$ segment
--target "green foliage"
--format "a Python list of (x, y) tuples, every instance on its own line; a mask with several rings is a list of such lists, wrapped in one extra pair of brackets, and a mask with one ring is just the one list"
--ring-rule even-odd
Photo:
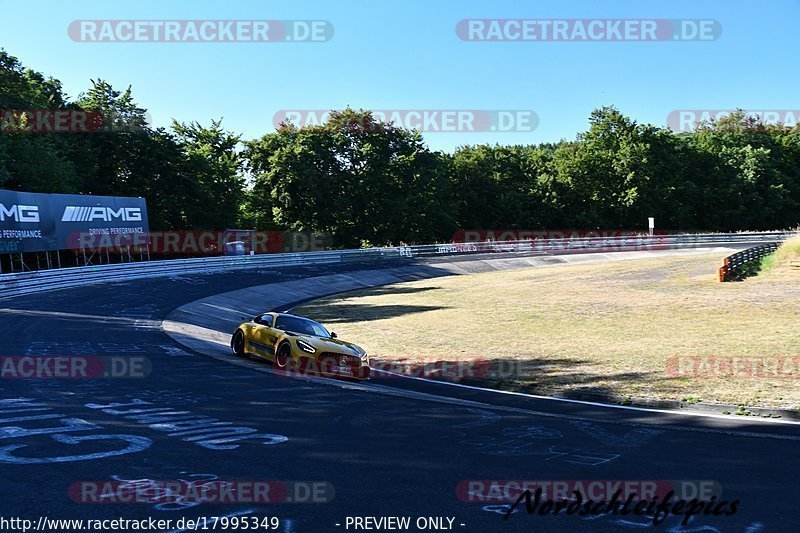
[(131, 87), (119, 92), (103, 79), (92, 80), (88, 90), (71, 103), (63, 92), (59, 81), (24, 67), (16, 58), (0, 50), (0, 109), (92, 110), (105, 118), (102, 132), (66, 134), (17, 132), (0, 134), (0, 187), (15, 190), (141, 196), (147, 199), (152, 229), (221, 229), (233, 227), (313, 231), (331, 234), (337, 246), (376, 245), (449, 241), (456, 229), (646, 229), (646, 217), (655, 216), (659, 229), (723, 231), (794, 228), (800, 220), (800, 126), (767, 125), (741, 111), (702, 125), (696, 133), (682, 134), (636, 122), (611, 106), (595, 110), (589, 118), (589, 128), (574, 141), (534, 146), (464, 145), (450, 154), (430, 151), (419, 133), (378, 121), (369, 111), (349, 109), (333, 113), (326, 124), (299, 128), (287, 125), (258, 139), (245, 141), (214, 120), (209, 126), (174, 122), (170, 131), (149, 127), (145, 109), (136, 104)]
[(224, 130), (220, 121), (212, 121), (211, 127), (205, 128), (196, 122), (188, 125), (174, 121), (173, 126), (178, 144), (184, 155), (184, 173), (189, 177), (187, 195), (195, 200), (187, 205), (188, 217), (196, 228), (218, 229), (236, 227), (240, 216), (239, 210), (244, 200), (244, 179), (242, 175), (242, 159), (237, 150), (240, 141), (240, 137)]
[(761, 258), (761, 259), (757, 269), (759, 273), (762, 272), (766, 272), (773, 269), (776, 265), (775, 254), (771, 254)]
[(0, 50), (0, 110), (84, 110), (101, 114), (104, 120), (100, 131), (77, 133), (36, 133), (26, 132), (0, 133), (0, 188), (38, 192), (134, 196), (146, 197), (152, 229), (222, 229), (237, 226), (245, 193), (241, 159), (238, 153), (239, 137), (223, 130), (219, 121), (214, 121), (208, 129), (198, 124), (173, 124), (174, 134), (162, 129), (152, 129), (147, 123), (145, 110), (136, 104), (130, 86), (124, 91), (117, 91), (105, 80), (91, 80), (91, 88), (71, 104), (61, 90), (60, 82), (23, 68), (17, 59)]
[(700, 218), (703, 225), (733, 230), (788, 227), (797, 224), (800, 196), (800, 178), (798, 128), (766, 125), (740, 111), (716, 122), (705, 125), (699, 132), (686, 138), (692, 150), (701, 162), (704, 171), (706, 187), (698, 190), (700, 199), (707, 208)]
[[(67, 155), (70, 149), (69, 140), (55, 135), (33, 135), (26, 133), (7, 133), (0, 133), (0, 188), (23, 189), (35, 192), (75, 192), (77, 187), (76, 168)], [(0, 110), (63, 109), (66, 105), (60, 82), (23, 67), (16, 58), (0, 49)], [(0, 121), (5, 124), (5, 111)]]
[(579, 137), (578, 142), (563, 145), (556, 150), (553, 163), (554, 191), (561, 212), (570, 214), (562, 223), (583, 228), (619, 228), (630, 229), (641, 228), (649, 216), (654, 216), (661, 227), (675, 228), (687, 218), (682, 200), (690, 197), (690, 187), (683, 181), (685, 161), (675, 155), (679, 150), (679, 142), (670, 132), (647, 125), (639, 125), (613, 108), (603, 108), (593, 112), (590, 118), (590, 130)]
[(532, 146), (498, 146), (480, 145), (459, 148), (447, 162), (449, 175), (457, 194), (460, 224), (461, 228), (522, 229), (541, 228), (557, 214), (548, 197), (548, 167), (552, 157), (552, 149)]
[(422, 242), (449, 237), (456, 226), (450, 185), (441, 163), (442, 155), (429, 151), (418, 133), (377, 121), (370, 112), (348, 109), (342, 112), (334, 112), (326, 124), (298, 129), (289, 125), (246, 144), (245, 156), (249, 162), (254, 181), (250, 213), (259, 220), (272, 220), (277, 224), (294, 230), (319, 232), (333, 234), (340, 245), (357, 247), (363, 240), (375, 244)]

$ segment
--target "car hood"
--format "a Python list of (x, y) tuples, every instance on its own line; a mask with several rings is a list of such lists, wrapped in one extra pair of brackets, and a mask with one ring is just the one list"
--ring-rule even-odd
[(310, 344), (318, 350), (324, 352), (326, 351), (351, 355), (355, 355), (360, 356), (365, 354), (365, 351), (356, 345), (339, 339), (317, 337), (301, 335), (296, 337)]

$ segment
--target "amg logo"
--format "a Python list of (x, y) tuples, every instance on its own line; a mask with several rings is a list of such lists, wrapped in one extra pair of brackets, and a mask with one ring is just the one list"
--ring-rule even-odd
[(19, 222), (38, 223), (40, 220), (38, 206), (22, 205), (12, 205), (7, 208), (4, 204), (0, 203), (0, 222), (9, 219)]
[(110, 207), (90, 206), (66, 206), (61, 221), (64, 222), (89, 222), (99, 220), (108, 222), (117, 219), (124, 221), (142, 221), (142, 215), (141, 208), (119, 208), (117, 211)]

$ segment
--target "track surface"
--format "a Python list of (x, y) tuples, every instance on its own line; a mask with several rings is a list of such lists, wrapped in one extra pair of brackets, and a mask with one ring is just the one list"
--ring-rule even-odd
[[(170, 518), (231, 515), (278, 516), (282, 532), (346, 531), (346, 517), (377, 516), (451, 517), (455, 531), (619, 531), (652, 528), (650, 519), (604, 515), (597, 518), (516, 514), (504, 523), (498, 506), (460, 501), (455, 490), (463, 480), (713, 480), (722, 485), (723, 499), (741, 501), (734, 516), (700, 516), (682, 528), (674, 517), (655, 528), (665, 531), (796, 531), (800, 522), (796, 509), (800, 426), (739, 419), (733, 421), (651, 413), (531, 399), (416, 381), (376, 380), (361, 387), (294, 380), (231, 365), (189, 352), (160, 331), (160, 321), (181, 304), (218, 293), (270, 282), (340, 272), (349, 267), (332, 267), (165, 278), (85, 287), (0, 301), (2, 355), (52, 355), (143, 356), (152, 364), (152, 374), (142, 379), (53, 380), (4, 379), (0, 385), (0, 472), (0, 516), (31, 518)], [(69, 487), (78, 480), (199, 480), (214, 477), (222, 479), (324, 481), (336, 489), (331, 503), (305, 503), (204, 505), (168, 511), (153, 504), (78, 504), (70, 498)], [(187, 410), (188, 416), (210, 416), (238, 427), (254, 428), (261, 437), (213, 444), (126, 417), (136, 408)], [(54, 439), (51, 433), (32, 434), (24, 431), (80, 424), (67, 418), (81, 419), (99, 427), (62, 433), (77, 440)], [(141, 400), (151, 403), (144, 405), (101, 409), (111, 403), (129, 404)], [(59, 456), (94, 456), (86, 459), (52, 463)], [(12, 401), (23, 397), (42, 406), (23, 406)]]

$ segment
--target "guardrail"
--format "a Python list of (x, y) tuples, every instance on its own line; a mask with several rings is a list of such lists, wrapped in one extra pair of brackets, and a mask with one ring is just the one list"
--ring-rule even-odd
[(793, 232), (747, 232), (749, 233), (660, 235), (651, 236), (645, 235), (633, 235), (606, 237), (586, 237), (547, 239), (532, 239), (515, 241), (475, 242), (423, 245), (400, 247), (408, 257), (421, 257), (475, 253), (520, 252), (561, 252), (573, 250), (578, 251), (588, 250), (593, 251), (655, 250), (671, 246), (692, 246), (716, 244), (741, 244), (767, 242), (781, 242), (797, 234)]
[(145, 278), (231, 271), (248, 269), (273, 268), (285, 266), (319, 265), (352, 261), (361, 262), (384, 258), (387, 254), (381, 249), (366, 249), (362, 250), (351, 250), (260, 255), (252, 256), (230, 256), (112, 264), (26, 272), (0, 275), (0, 298), (50, 290), (59, 289), (93, 283), (123, 281)]
[(736, 253), (723, 259), (723, 265), (718, 271), (720, 282), (739, 280), (752, 273), (756, 262), (776, 251), (781, 243), (769, 243), (749, 248)]
[(637, 250), (652, 250), (716, 244), (736, 244), (764, 242), (780, 242), (795, 234), (787, 232), (768, 232), (764, 233), (705, 234), (544, 239), (516, 241), (457, 243), (342, 250), (257, 255), (253, 256), (217, 257), (111, 264), (6, 274), (0, 275), (0, 298), (95, 283), (122, 281), (152, 277), (271, 268), (286, 266), (321, 265), (335, 263), (395, 260), (487, 253), (495, 254), (524, 252), (546, 254), (586, 251), (595, 252)]

